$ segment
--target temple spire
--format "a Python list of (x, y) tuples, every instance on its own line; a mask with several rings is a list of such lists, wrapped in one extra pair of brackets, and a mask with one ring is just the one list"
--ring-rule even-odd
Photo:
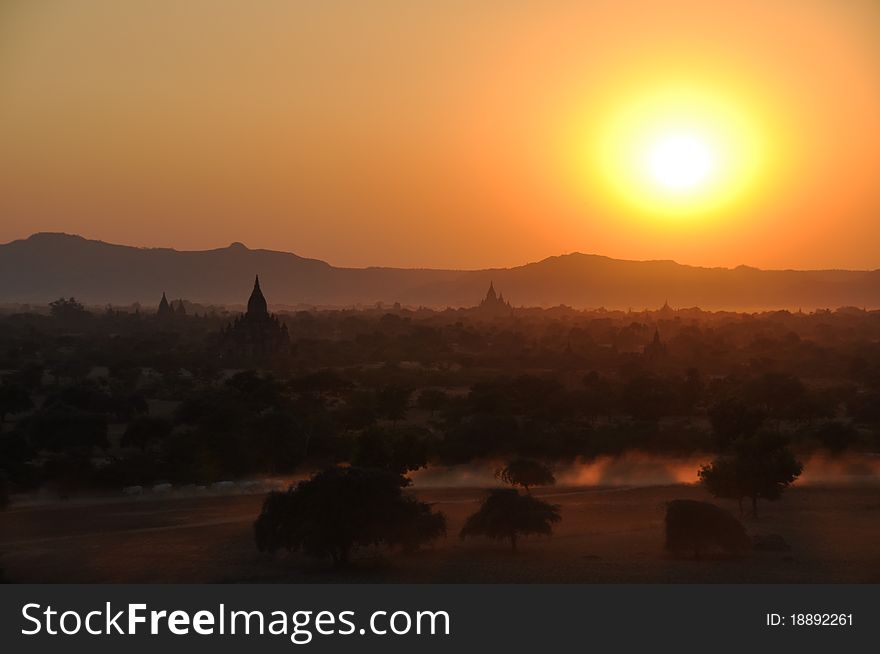
[(247, 311), (247, 317), (260, 318), (268, 316), (268, 308), (266, 300), (262, 293), (258, 275), (256, 275), (253, 290), (248, 302)]
[(164, 317), (172, 314), (172, 309), (167, 299), (165, 291), (163, 293), (158, 307), (157, 316)]

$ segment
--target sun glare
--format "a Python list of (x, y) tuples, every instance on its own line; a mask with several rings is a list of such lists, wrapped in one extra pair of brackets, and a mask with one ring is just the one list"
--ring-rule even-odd
[(698, 188), (710, 180), (716, 169), (717, 164), (715, 154), (706, 139), (697, 134), (685, 132), (664, 133), (648, 146), (645, 157), (646, 172), (652, 181), (661, 187), (675, 193), (686, 193)]
[(593, 157), (588, 173), (596, 177), (615, 204), (625, 206), (641, 215), (677, 218), (706, 217), (746, 196), (757, 179), (762, 157), (762, 149), (755, 120), (742, 103), (715, 91), (691, 87), (666, 87), (658, 90), (630, 93), (608, 108), (606, 120), (595, 123), (591, 139)]

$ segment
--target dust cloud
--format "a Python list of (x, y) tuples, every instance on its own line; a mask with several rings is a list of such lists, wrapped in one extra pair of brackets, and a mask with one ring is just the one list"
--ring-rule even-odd
[[(636, 451), (631, 451), (618, 456), (604, 456), (572, 463), (552, 465), (559, 486), (642, 487), (698, 483), (698, 468), (712, 460), (711, 454), (683, 457), (668, 457)], [(804, 471), (796, 483), (800, 485), (849, 485), (880, 484), (880, 454), (849, 454), (835, 457), (819, 454), (799, 456), (804, 466)], [(483, 488), (500, 486), (501, 482), (495, 478), (495, 472), (504, 464), (495, 460), (449, 466), (430, 466), (409, 474), (415, 488)]]

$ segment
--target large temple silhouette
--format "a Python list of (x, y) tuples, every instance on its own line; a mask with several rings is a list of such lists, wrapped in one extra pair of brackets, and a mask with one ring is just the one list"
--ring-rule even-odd
[(497, 295), (494, 286), (494, 282), (490, 282), (490, 285), (486, 295), (477, 308), (480, 313), (487, 316), (509, 316), (512, 312), (512, 308), (509, 302), (504, 299), (503, 293)]
[(163, 292), (156, 314), (159, 319), (165, 322), (167, 322), (177, 318), (185, 318), (187, 314), (182, 300), (178, 300), (176, 308), (173, 304), (168, 301), (165, 292)]
[(260, 287), (259, 276), (256, 276), (253, 290), (249, 299), (246, 313), (235, 318), (221, 333), (221, 357), (229, 359), (260, 360), (289, 351), (290, 343), (287, 327), (274, 315), (269, 313), (267, 302)]
[(652, 341), (644, 346), (643, 351), (644, 356), (650, 361), (658, 361), (667, 356), (667, 346), (662, 341), (660, 337), (659, 329), (655, 327), (655, 330)]

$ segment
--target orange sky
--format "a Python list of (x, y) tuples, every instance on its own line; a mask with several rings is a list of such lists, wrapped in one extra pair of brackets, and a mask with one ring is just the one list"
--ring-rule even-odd
[[(473, 267), (514, 265), (573, 250), (633, 259), (664, 258), (697, 265), (880, 268), (880, 3), (875, 0), (636, 0), (511, 2), (499, 0), (376, 1), (90, 0), (43, 2), (3, 0), (0, 11), (0, 242), (23, 237), (35, 231), (67, 231), (114, 242), (193, 249), (222, 246), (234, 241), (321, 258), (338, 265)], [(762, 146), (760, 176), (725, 202), (679, 219), (637, 206), (640, 190), (622, 181), (613, 193), (588, 154), (609, 124), (645, 95), (670, 85), (684, 85), (717, 99), (746, 120)]]

